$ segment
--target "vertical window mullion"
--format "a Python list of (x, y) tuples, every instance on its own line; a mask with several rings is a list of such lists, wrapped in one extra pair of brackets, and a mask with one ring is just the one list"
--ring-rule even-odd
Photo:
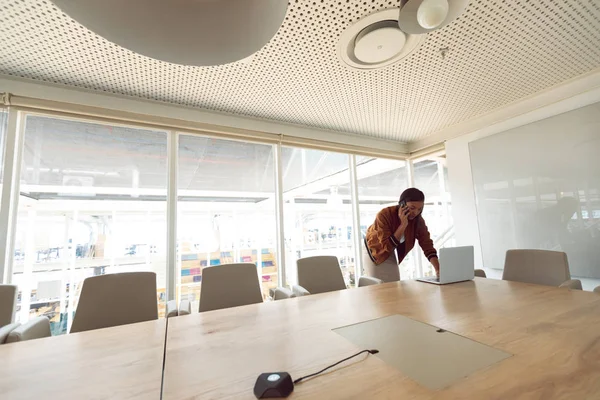
[(179, 136), (177, 132), (170, 130), (167, 134), (167, 149), (168, 171), (167, 194), (167, 234), (166, 291), (167, 301), (176, 299), (176, 273), (178, 260), (177, 247), (177, 221), (178, 215), (177, 211), (178, 179), (178, 142)]
[(358, 281), (362, 273), (362, 234), (360, 226), (360, 213), (358, 193), (358, 181), (356, 163), (356, 156), (352, 153), (349, 157), (350, 178), (351, 194), (352, 213), (353, 221), (353, 234), (354, 248), (355, 264), (354, 262), (355, 270), (355, 286), (358, 286)]
[(8, 111), (8, 122), (6, 139), (5, 144), (5, 153), (3, 169), (3, 181), (1, 197), (0, 222), (0, 282), (5, 283), (12, 282), (13, 258), (18, 207), (20, 187), (20, 177), (24, 138), (24, 125), (25, 117), (24, 113), (9, 106)]
[(286, 286), (285, 252), (284, 231), (283, 208), (283, 183), (281, 151), (281, 145), (280, 143), (273, 146), (275, 177), (275, 198), (276, 220), (276, 235), (277, 253), (278, 277), (278, 286)]

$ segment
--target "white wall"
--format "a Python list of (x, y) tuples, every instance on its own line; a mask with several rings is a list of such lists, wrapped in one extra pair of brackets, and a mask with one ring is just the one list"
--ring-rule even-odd
[(476, 140), (566, 112), (586, 106), (600, 101), (600, 87), (589, 91), (518, 116), (457, 137), (446, 142), (446, 151), (449, 179), (449, 184), (452, 197), (452, 210), (455, 223), (456, 241), (457, 245), (473, 245), (475, 249), (475, 262), (476, 268), (484, 268), (483, 264), (476, 204), (469, 150), (469, 143)]
[(466, 135), (446, 142), (446, 152), (449, 184), (452, 201), (452, 211), (455, 227), (456, 245), (460, 246), (473, 245), (475, 249), (475, 262), (476, 268), (482, 268), (483, 265), (475, 200), (474, 187), (472, 177), (468, 143), (476, 138), (470, 135)]

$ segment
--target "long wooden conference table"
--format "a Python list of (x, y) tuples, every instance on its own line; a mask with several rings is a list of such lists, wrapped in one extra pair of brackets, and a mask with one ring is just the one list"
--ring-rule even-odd
[(358, 358), (296, 386), (290, 399), (387, 399), (600, 399), (600, 296), (593, 293), (496, 280), (477, 278), (473, 281), (443, 286), (437, 286), (415, 281), (406, 281), (204, 313), (161, 320), (21, 343), (0, 346), (0, 399), (134, 399), (191, 399), (254, 399), (252, 390), (257, 377), (261, 372), (288, 371), (293, 378), (311, 373), (361, 350), (331, 329), (397, 314), (438, 327), (511, 354), (512, 356), (435, 391), (422, 386), (376, 356)]

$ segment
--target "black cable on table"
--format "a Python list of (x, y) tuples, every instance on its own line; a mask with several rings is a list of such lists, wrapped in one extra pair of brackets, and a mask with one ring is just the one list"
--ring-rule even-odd
[(322, 373), (329, 369), (334, 367), (357, 356), (366, 352), (370, 354), (375, 354), (379, 353), (379, 351), (375, 349), (371, 350), (364, 350), (357, 353), (353, 355), (335, 363), (315, 373), (308, 375), (302, 377), (295, 380), (294, 380), (293, 384), (297, 384), (306, 379), (309, 378), (313, 377)]

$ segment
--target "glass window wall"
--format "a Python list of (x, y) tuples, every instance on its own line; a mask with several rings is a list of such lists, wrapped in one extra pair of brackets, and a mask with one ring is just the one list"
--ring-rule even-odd
[(165, 305), (167, 133), (80, 121), (28, 115), (25, 126), (19, 202), (14, 253), (12, 282), (19, 286), (17, 320), (23, 322), (34, 316), (45, 315), (50, 318), (54, 335), (68, 331), (83, 281), (87, 277), (115, 272), (152, 271), (157, 272), (157, 302), (160, 314), (164, 314)]
[[(167, 132), (32, 114), (26, 114), (23, 135), (23, 154), (20, 172), (20, 194), (16, 218), (11, 281), (19, 286), (17, 320), (23, 322), (34, 316), (45, 315), (51, 319), (53, 334), (62, 334), (69, 330), (84, 278), (101, 274), (136, 271), (154, 271), (157, 275), (157, 302), (160, 316), (164, 315), (166, 300), (166, 277), (172, 273), (176, 278), (176, 300), (188, 299), (198, 309), (203, 268), (228, 263), (248, 262), (255, 264), (264, 299), (268, 299), (269, 289), (276, 287), (282, 266), (278, 265), (274, 152), (274, 145), (175, 133), (178, 145), (171, 155), (177, 157), (177, 194), (176, 271), (169, 273), (167, 259)], [(350, 160), (349, 154), (283, 146), (281, 152), (283, 209), (285, 285), (297, 283), (296, 259), (319, 255), (336, 255), (348, 287), (355, 287), (360, 260), (355, 260)], [(380, 210), (396, 203), (400, 194), (409, 185), (407, 161), (357, 156), (356, 161), (360, 238)], [(415, 162), (415, 185), (426, 192), (427, 202), (424, 215), (435, 238), (440, 238), (452, 223), (449, 217), (450, 202), (442, 158)], [(416, 253), (411, 253), (401, 265), (402, 280), (418, 276)], [(4, 142), (7, 113), (0, 111), (0, 139)]]
[(283, 209), (284, 221), (286, 279), (288, 284), (295, 284), (297, 280), (296, 259), (321, 255), (333, 255), (337, 257), (348, 288), (354, 286), (356, 281), (354, 249), (352, 235), (352, 211), (350, 189), (349, 155), (318, 150), (287, 147), (283, 147), (281, 156), (284, 205)]
[(198, 310), (203, 268), (228, 263), (250, 262), (256, 264), (264, 298), (268, 297), (269, 289), (277, 286), (278, 272), (275, 232), (275, 182), (272, 145), (250, 143), (186, 135), (180, 135), (179, 140), (178, 159), (178, 267), (177, 274), (179, 299), (191, 300), (193, 310)]

